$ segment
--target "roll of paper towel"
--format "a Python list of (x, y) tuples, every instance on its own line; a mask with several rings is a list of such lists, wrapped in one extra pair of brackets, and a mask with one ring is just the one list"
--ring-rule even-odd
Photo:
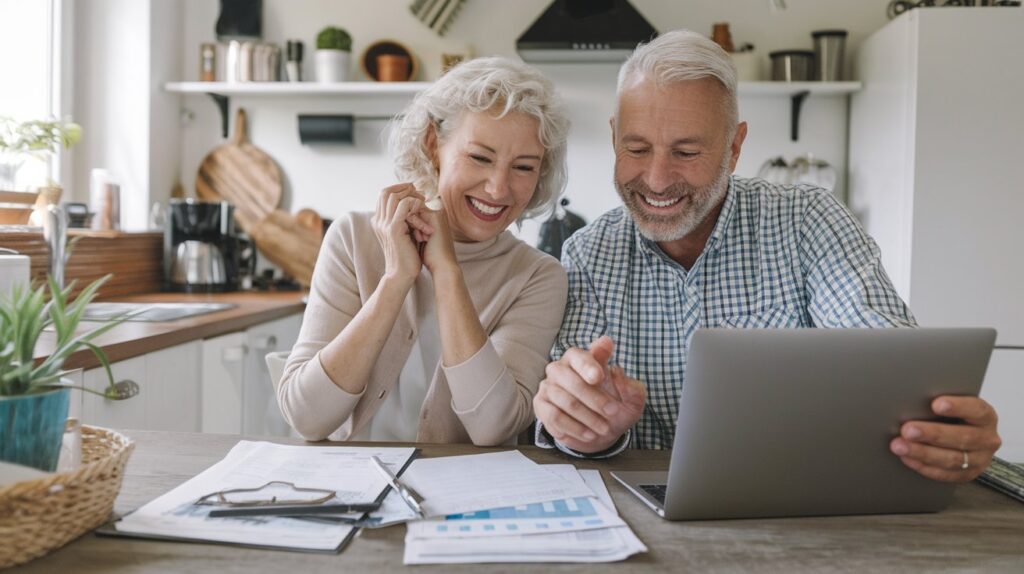
[(15, 285), (21, 285), (28, 288), (30, 272), (30, 261), (29, 256), (0, 253), (0, 297), (6, 297), (13, 289)]

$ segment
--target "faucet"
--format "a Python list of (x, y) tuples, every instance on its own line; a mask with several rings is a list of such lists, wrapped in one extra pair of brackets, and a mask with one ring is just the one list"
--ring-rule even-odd
[(60, 289), (64, 288), (64, 278), (67, 255), (67, 219), (64, 211), (58, 204), (49, 204), (46, 208), (43, 230), (44, 236), (49, 249), (49, 274)]

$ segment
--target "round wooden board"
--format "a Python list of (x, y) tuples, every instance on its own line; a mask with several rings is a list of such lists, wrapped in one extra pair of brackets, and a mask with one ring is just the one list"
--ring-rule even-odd
[(244, 230), (251, 232), (258, 222), (274, 211), (280, 203), (283, 192), (282, 176), (279, 168), (272, 158), (247, 140), (247, 123), (244, 109), (239, 108), (236, 116), (235, 131), (231, 141), (216, 148), (205, 157), (199, 168), (196, 179), (196, 192), (201, 199), (209, 201), (227, 201), (235, 205), (235, 219)]

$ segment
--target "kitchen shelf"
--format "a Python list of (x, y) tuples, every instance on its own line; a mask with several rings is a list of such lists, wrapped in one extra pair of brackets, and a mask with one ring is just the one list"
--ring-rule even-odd
[[(380, 95), (384, 94), (405, 95), (413, 95), (429, 87), (432, 82), (349, 82), (327, 83), (305, 82), (171, 82), (164, 85), (166, 91), (176, 93), (214, 93), (230, 96), (242, 95), (275, 96), (336, 95)], [(844, 95), (859, 91), (862, 87), (862, 82), (738, 82), (739, 95), (788, 96), (805, 91), (813, 95)]]
[(429, 86), (432, 82), (344, 82), (332, 83), (298, 82), (172, 82), (164, 85), (166, 91), (176, 93), (214, 93), (226, 96), (299, 96), (344, 95), (360, 96), (371, 95), (414, 95)]
[(738, 95), (763, 96), (792, 96), (806, 91), (811, 95), (833, 96), (838, 95), (848, 95), (861, 90), (863, 86), (861, 82), (854, 81), (846, 82), (787, 82), (761, 81), (757, 82), (738, 82)]
[(222, 136), (226, 138), (228, 134), (228, 112), (231, 97), (243, 97), (346, 96), (358, 97), (363, 96), (390, 96), (411, 97), (430, 86), (431, 82), (345, 82), (329, 83), (307, 82), (170, 82), (164, 84), (165, 91), (173, 93), (192, 94), (207, 94), (215, 101), (220, 113), (222, 125)]
[[(230, 97), (239, 96), (272, 97), (305, 96), (413, 96), (430, 86), (432, 82), (340, 82), (336, 83), (294, 82), (172, 82), (164, 84), (164, 89), (169, 92), (187, 94), (208, 94), (216, 103), (221, 113), (223, 137), (228, 136), (228, 110)], [(769, 97), (789, 97), (791, 102), (791, 141), (798, 141), (800, 114), (804, 100), (809, 96), (847, 96), (862, 89), (862, 82), (782, 82), (763, 81), (759, 82), (738, 82), (738, 96)]]
[(766, 97), (782, 96), (790, 98), (791, 114), (791, 141), (797, 142), (799, 138), (799, 119), (804, 100), (810, 95), (823, 96), (847, 96), (862, 89), (862, 82), (781, 82), (767, 81), (765, 82), (740, 82), (737, 89), (740, 96)]

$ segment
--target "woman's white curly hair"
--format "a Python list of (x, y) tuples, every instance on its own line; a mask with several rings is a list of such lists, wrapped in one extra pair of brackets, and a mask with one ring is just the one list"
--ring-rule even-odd
[(539, 139), (545, 150), (541, 163), (537, 187), (521, 218), (534, 217), (551, 210), (564, 189), (567, 179), (566, 151), (569, 122), (562, 103), (551, 82), (533, 67), (507, 58), (489, 57), (463, 62), (450, 70), (431, 86), (417, 96), (402, 114), (392, 121), (389, 145), (395, 162), (396, 175), (402, 181), (410, 181), (430, 200), (437, 197), (438, 172), (426, 148), (427, 133), (432, 125), (437, 131), (438, 143), (445, 142), (465, 112), (490, 112), (499, 118), (515, 111), (537, 119)]

